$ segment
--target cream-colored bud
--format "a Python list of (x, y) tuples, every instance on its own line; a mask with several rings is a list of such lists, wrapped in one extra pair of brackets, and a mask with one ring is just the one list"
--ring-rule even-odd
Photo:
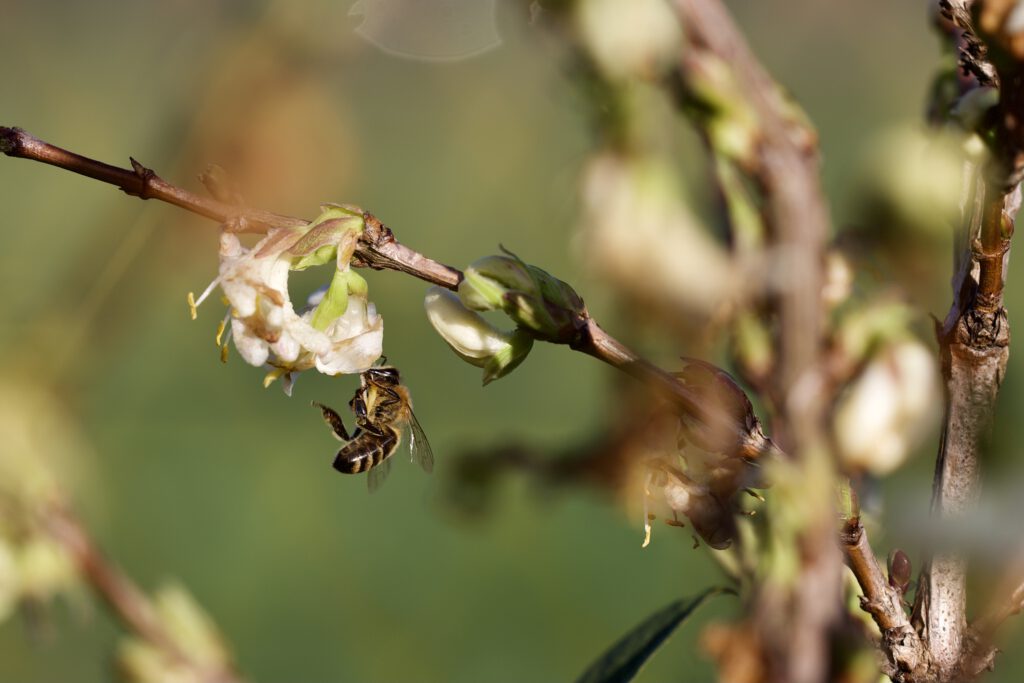
[(681, 41), (679, 25), (668, 4), (662, 0), (584, 0), (579, 2), (577, 18), (582, 35), (591, 55), (604, 75), (615, 80), (648, 75), (655, 75), (675, 58)]
[(432, 326), (457, 355), (467, 362), (485, 369), (484, 384), (505, 375), (522, 362), (532, 347), (533, 339), (528, 334), (521, 332), (506, 333), (496, 328), (477, 313), (468, 309), (454, 293), (439, 287), (433, 287), (428, 290), (424, 303), (428, 318)]

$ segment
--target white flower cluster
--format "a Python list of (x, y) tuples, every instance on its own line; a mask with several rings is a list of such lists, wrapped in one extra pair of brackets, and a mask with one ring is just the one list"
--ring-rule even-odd
[[(359, 373), (371, 366), (382, 355), (383, 321), (367, 298), (367, 283), (349, 267), (363, 219), (349, 208), (327, 206), (320, 218), (302, 230), (276, 229), (251, 248), (244, 248), (236, 234), (225, 231), (221, 238), (219, 275), (193, 306), (198, 306), (219, 283), (230, 308), (217, 338), (219, 346), (224, 327), (230, 322), (230, 336), (243, 360), (254, 366), (269, 365), (272, 369), (265, 381), (266, 385), (283, 377), (285, 391), (290, 394), (294, 374), (311, 368), (328, 375)], [(291, 271), (325, 263), (335, 260), (336, 270), (330, 286), (311, 297), (307, 309), (301, 312), (295, 310), (288, 291), (288, 279)]]

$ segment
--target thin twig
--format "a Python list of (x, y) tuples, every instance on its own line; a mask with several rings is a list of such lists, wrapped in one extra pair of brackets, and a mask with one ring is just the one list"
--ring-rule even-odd
[[(194, 194), (167, 182), (134, 160), (132, 170), (112, 166), (54, 146), (16, 128), (0, 127), (0, 151), (10, 156), (42, 162), (117, 186), (130, 195), (161, 200), (223, 224), (237, 231), (261, 234), (277, 228), (297, 228), (309, 224), (305, 220), (253, 209), (233, 206)], [(735, 437), (734, 448), (737, 454), (751, 458), (767, 455), (782, 456), (782, 451), (762, 432), (760, 424), (752, 413), (739, 422), (734, 416), (710, 409), (703, 397), (675, 377), (645, 360), (612, 337), (585, 312), (575, 323), (576, 334), (569, 346), (592, 356), (648, 384), (666, 396), (694, 421), (724, 430)], [(371, 213), (366, 212), (364, 229), (353, 259), (354, 266), (398, 271), (449, 289), (457, 289), (463, 277), (461, 271), (431, 259), (398, 242), (393, 232)]]
[(959, 669), (968, 677), (976, 677), (985, 671), (993, 668), (998, 649), (995, 645), (996, 633), (1007, 619), (1024, 611), (1024, 581), (1021, 577), (1021, 567), (1019, 562), (1015, 562), (1008, 578), (1002, 585), (1002, 589), (996, 592), (988, 608), (970, 624), (966, 632), (963, 658)]
[(886, 659), (887, 669), (886, 674), (895, 680), (907, 681), (914, 680), (913, 674), (927, 669), (928, 653), (904, 609), (902, 592), (889, 584), (871, 548), (865, 531), (858, 516), (847, 520), (841, 535), (841, 539), (847, 562), (863, 591), (861, 607), (872, 616), (882, 635), (881, 650)]

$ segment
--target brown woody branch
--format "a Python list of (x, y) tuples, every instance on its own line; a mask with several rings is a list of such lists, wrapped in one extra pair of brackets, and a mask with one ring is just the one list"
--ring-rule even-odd
[[(1020, 207), (1021, 146), (1019, 128), (1024, 108), (1017, 85), (1019, 64), (997, 64), (990, 61), (989, 47), (974, 30), (970, 5), (986, 6), (990, 3), (941, 0), (939, 7), (945, 30), (955, 42), (962, 74), (959, 80), (961, 96), (978, 87), (999, 88), (1000, 100), (982, 125), (992, 136), (992, 159), (969, 170), (960, 225), (956, 227), (953, 303), (938, 333), (947, 393), (947, 408), (933, 486), (933, 515), (945, 519), (961, 517), (974, 505), (979, 494), (981, 451), (991, 429), (991, 418), (1008, 361), (1010, 336), (1007, 313), (1002, 300), (1014, 217)], [(926, 560), (914, 606), (914, 621), (926, 643), (938, 681), (960, 680), (974, 676), (992, 663), (992, 651), (980, 655), (983, 629), (968, 631), (966, 622), (967, 560), (955, 551), (942, 551)]]
[[(133, 159), (131, 170), (103, 163), (51, 145), (17, 128), (0, 127), (0, 151), (10, 156), (42, 162), (114, 185), (130, 195), (145, 199), (158, 199), (218, 222), (235, 231), (262, 234), (274, 229), (300, 227), (309, 223), (302, 219), (232, 205), (197, 195), (165, 181)], [(751, 459), (766, 454), (777, 455), (782, 453), (763, 432), (753, 412), (740, 418), (709, 409), (701, 396), (672, 375), (643, 359), (608, 334), (585, 312), (576, 322), (576, 336), (569, 345), (574, 349), (592, 356), (652, 386), (670, 399), (688, 416), (694, 420), (733, 435), (735, 453)], [(397, 241), (392, 231), (368, 211), (364, 214), (365, 226), (352, 263), (358, 267), (394, 270), (449, 289), (456, 289), (464, 276), (459, 270), (435, 261)]]
[(113, 614), (130, 630), (166, 655), (177, 664), (189, 670), (195, 680), (205, 683), (241, 683), (242, 679), (234, 671), (219, 667), (215, 668), (196, 662), (184, 652), (166, 630), (147, 596), (134, 582), (103, 555), (80, 522), (65, 508), (55, 506), (47, 512), (43, 521), (48, 532), (68, 553), (77, 564), (80, 575), (92, 589), (108, 606)]

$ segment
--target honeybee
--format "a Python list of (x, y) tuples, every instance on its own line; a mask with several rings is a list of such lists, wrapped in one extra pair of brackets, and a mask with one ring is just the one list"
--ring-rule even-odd
[(339, 414), (328, 406), (315, 402), (336, 438), (346, 443), (338, 451), (333, 463), (334, 469), (345, 474), (367, 473), (368, 488), (372, 492), (378, 489), (389, 475), (392, 463), (390, 459), (401, 445), (404, 432), (408, 427), (411, 459), (415, 461), (428, 473), (432, 472), (434, 459), (430, 445), (412, 409), (411, 397), (407, 388), (401, 384), (398, 369), (390, 366), (377, 366), (362, 372), (359, 386), (349, 404), (355, 416), (356, 427), (350, 436)]

